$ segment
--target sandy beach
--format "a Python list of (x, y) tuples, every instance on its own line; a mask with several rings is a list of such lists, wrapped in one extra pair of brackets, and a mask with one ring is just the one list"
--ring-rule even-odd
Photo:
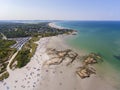
[[(37, 42), (35, 43), (38, 43), (38, 46), (36, 51), (34, 55), (31, 59), (30, 63), (29, 63), (24, 67), (23, 68), (14, 70), (15, 71), (9, 70), (10, 75), (9, 78), (0, 83), (0, 90), (114, 90), (113, 87), (106, 82), (101, 78), (100, 78), (98, 74), (97, 74), (85, 79), (81, 79), (76, 73), (76, 69), (82, 65), (82, 64), (79, 60), (75, 60), (71, 65), (67, 66), (66, 67), (67, 60), (63, 61), (62, 63), (58, 65), (54, 65), (48, 66), (44, 65), (45, 61), (47, 61), (49, 60), (49, 56), (46, 52), (48, 47), (49, 48), (54, 48), (60, 50), (62, 50), (70, 48), (69, 46), (65, 44), (64, 39), (64, 35), (62, 36), (57, 36), (42, 38)], [(82, 52), (78, 54), (82, 55)]]
[(61, 29), (65, 29), (63, 27), (59, 26), (58, 26), (52, 22), (48, 24), (50, 27)]
[[(94, 75), (91, 75), (91, 77), (85, 79), (81, 79), (75, 72), (78, 67), (83, 65), (82, 64), (79, 60), (74, 61), (71, 65), (67, 66), (66, 65), (67, 61), (68, 62), (67, 60), (65, 61), (59, 65), (52, 65), (47, 67), (43, 67), (41, 73), (43, 80), (42, 78), (42, 82), (39, 83), (39, 87), (35, 90), (114, 90), (114, 89), (110, 84), (106, 82), (101, 78), (100, 77), (98, 74)], [(71, 48), (64, 43), (63, 37), (59, 36), (60, 37), (52, 37), (50, 40), (48, 45), (46, 46), (49, 48), (55, 48), (60, 50), (68, 48)], [(84, 55), (84, 53), (80, 52), (80, 55)]]
[(30, 63), (29, 63), (24, 67), (20, 69), (15, 69), (14, 71), (10, 70), (9, 71), (10, 75), (9, 78), (1, 82), (0, 83), (0, 90), (36, 90), (35, 87), (38, 86), (39, 86), (39, 82), (43, 81), (42, 80), (41, 71), (42, 63), (45, 62), (43, 61), (48, 59), (48, 57), (45, 52), (46, 50), (46, 46), (49, 41), (50, 38), (43, 38), (41, 39), (37, 42), (35, 43), (38, 43), (38, 46), (35, 54), (31, 59)]
[[(76, 50), (68, 45), (65, 40), (68, 38), (72, 38), (72, 35), (57, 35), (59, 36), (55, 36), (42, 38), (37, 42), (38, 46), (34, 55), (31, 59), (31, 61), (24, 67), (20, 69), (10, 70), (9, 67), (7, 69), (10, 75), (9, 78), (5, 79), (4, 81), (0, 82), (0, 90), (114, 90), (114, 88), (107, 82), (101, 77), (97, 73), (92, 75), (88, 78), (82, 79), (76, 74), (76, 70), (83, 65), (79, 58), (73, 62), (69, 65), (65, 65), (69, 62), (68, 58), (67, 60), (63, 60), (63, 62), (57, 65), (46, 65), (46, 61), (50, 61), (50, 57), (47, 52), (48, 52), (48, 49), (52, 48), (60, 51), (63, 50), (70, 49), (78, 53), (80, 57), (85, 55), (85, 52), (79, 51), (81, 50)], [(58, 26), (53, 23), (49, 23), (49, 26), (52, 27), (56, 28), (63, 29), (62, 27)], [(12, 60), (11, 58), (10, 62)], [(17, 52), (16, 53), (17, 55)]]
[(120, 0), (0, 0), (0, 90), (120, 90)]

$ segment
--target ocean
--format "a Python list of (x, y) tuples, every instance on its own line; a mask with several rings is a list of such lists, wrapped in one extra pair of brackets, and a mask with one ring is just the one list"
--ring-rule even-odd
[(55, 24), (62, 27), (67, 28), (73, 29), (78, 31), (78, 34), (72, 37), (72, 39), (70, 38), (65, 41), (70, 45), (70, 46), (75, 48), (87, 52), (85, 53), (89, 53), (93, 52), (101, 54), (101, 57), (102, 55), (104, 61), (101, 63), (95, 65), (97, 72), (97, 74), (102, 78), (100, 79), (104, 79), (106, 83), (108, 83), (114, 87), (117, 89), (115, 90), (120, 90), (120, 21), (58, 21), (60, 22), (55, 22)]

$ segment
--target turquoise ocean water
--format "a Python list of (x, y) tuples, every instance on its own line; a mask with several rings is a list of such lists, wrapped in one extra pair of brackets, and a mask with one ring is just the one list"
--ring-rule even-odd
[(55, 22), (56, 25), (66, 28), (69, 28), (74, 29), (78, 31), (78, 35), (74, 36), (73, 36), (72, 40), (71, 38), (67, 40), (67, 43), (71, 46), (77, 49), (82, 50), (86, 52), (94, 52), (99, 53), (103, 56), (104, 62), (96, 65), (94, 66), (97, 68), (97, 72), (101, 78), (105, 80), (105, 82), (109, 83), (110, 84), (114, 87), (115, 87), (115, 90), (120, 90), (120, 21), (62, 21), (58, 22)]

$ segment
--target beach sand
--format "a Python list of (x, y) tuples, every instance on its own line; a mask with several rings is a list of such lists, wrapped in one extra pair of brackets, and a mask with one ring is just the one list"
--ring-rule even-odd
[(46, 49), (46, 46), (49, 41), (50, 38), (43, 38), (41, 39), (37, 42), (35, 43), (38, 43), (38, 46), (36, 51), (33, 57), (32, 57), (30, 62), (24, 67), (20, 69), (15, 69), (14, 71), (10, 70), (9, 71), (10, 75), (9, 78), (8, 78), (5, 80), (1, 82), (0, 83), (0, 90), (35, 90), (35, 87), (38, 86), (39, 86), (39, 82), (43, 81), (42, 80), (41, 75), (41, 71), (42, 63), (49, 58), (47, 54), (45, 53)]
[(49, 26), (53, 28), (64, 29), (63, 27), (59, 26), (58, 26), (52, 22), (48, 24)]
[[(74, 61), (71, 65), (67, 66), (66, 67), (67, 60), (60, 64), (61, 65), (57, 65), (45, 66), (44, 63), (45, 61), (49, 60), (49, 57), (46, 52), (47, 48), (55, 48), (61, 50), (70, 48), (69, 46), (65, 44), (63, 36), (61, 35), (62, 36), (58, 36), (42, 38), (37, 42), (38, 44), (37, 50), (36, 51), (30, 62), (24, 67), (20, 69), (17, 69), (13, 71), (9, 71), (10, 75), (9, 78), (0, 83), (0, 90), (114, 90), (114, 88), (106, 82), (101, 78), (100, 78), (98, 74), (94, 75), (91, 75), (91, 77), (84, 79), (82, 79), (75, 73), (77, 68), (82, 65), (80, 61), (78, 60)], [(82, 55), (82, 51), (80, 54)]]
[[(77, 68), (83, 65), (82, 64), (79, 60), (77, 60), (75, 61), (71, 64), (72, 65), (66, 66), (67, 61), (62, 61), (64, 62), (59, 65), (53, 65), (46, 67), (47, 66), (43, 66), (41, 72), (42, 78), (42, 82), (40, 82), (39, 87), (35, 90), (114, 90), (114, 88), (106, 82), (96, 74), (97, 75), (91, 75), (91, 77), (85, 79), (81, 79), (76, 73)], [(46, 46), (49, 48), (54, 48), (60, 50), (62, 50), (70, 48), (69, 46), (65, 44), (64, 40), (64, 36), (61, 36), (57, 37), (52, 37), (50, 40), (48, 45)], [(85, 54), (81, 52), (78, 54), (82, 55), (80, 54), (84, 55)]]

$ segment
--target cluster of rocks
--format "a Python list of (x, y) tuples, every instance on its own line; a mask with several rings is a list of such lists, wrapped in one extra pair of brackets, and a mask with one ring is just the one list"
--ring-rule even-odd
[(85, 78), (90, 77), (91, 74), (96, 74), (96, 70), (93, 68), (88, 65), (90, 65), (95, 64), (102, 60), (101, 56), (95, 53), (92, 53), (90, 54), (84, 58), (83, 62), (83, 66), (79, 68), (80, 69), (76, 72), (82, 79)]
[(47, 51), (48, 54), (50, 58), (51, 59), (44, 63), (47, 65), (58, 65), (64, 61), (64, 60), (68, 59), (70, 61), (66, 64), (68, 65), (70, 64), (75, 60), (77, 60), (75, 59), (79, 56), (78, 55), (77, 53), (72, 51), (73, 50), (68, 49), (60, 51), (60, 50), (53, 49), (49, 48)]
[[(69, 60), (69, 63), (68, 61), (67, 66), (71, 64), (76, 60), (79, 59), (80, 61), (80, 56), (75, 52), (70, 49), (62, 50), (58, 50), (50, 48), (48, 49), (47, 50), (47, 54), (49, 55), (50, 59), (45, 62), (45, 65), (49, 65), (47, 66), (52, 65), (57, 65), (61, 64), (64, 60)], [(92, 64), (96, 64), (97, 63), (101, 60), (102, 60), (101, 56), (95, 53), (91, 53), (83, 58), (83, 66), (79, 67), (77, 71), (76, 72), (77, 76), (78, 75), (83, 79), (89, 77), (90, 77), (91, 74), (96, 74), (96, 70), (92, 67), (91, 66)]]
[(91, 74), (96, 74), (96, 70), (95, 69), (91, 67), (87, 67), (83, 66), (84, 67), (80, 67), (78, 71), (75, 72), (83, 79), (87, 77), (90, 77)]
[(95, 53), (91, 53), (87, 56), (86, 56), (83, 62), (85, 63), (83, 64), (89, 65), (87, 64), (92, 64), (99, 63), (97, 62), (102, 60), (101, 56)]

